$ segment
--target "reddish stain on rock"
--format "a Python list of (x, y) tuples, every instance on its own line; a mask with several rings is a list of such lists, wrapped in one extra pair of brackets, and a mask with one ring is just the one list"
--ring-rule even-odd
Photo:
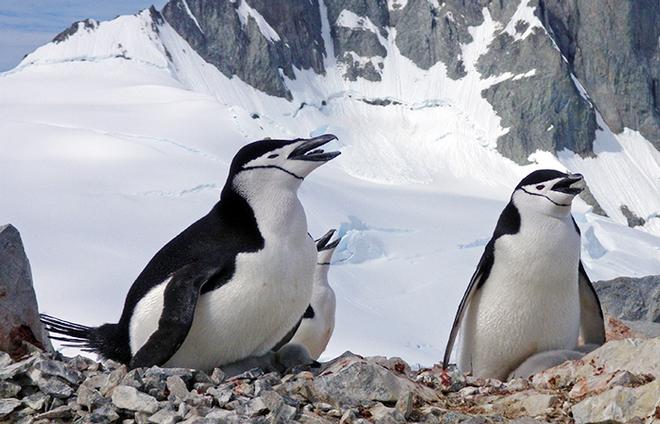
[(27, 342), (40, 349), (44, 350), (44, 346), (34, 335), (31, 329), (26, 325), (21, 325), (12, 329), (9, 334), (9, 338), (13, 347), (13, 349), (8, 353), (15, 359), (22, 357), (28, 353), (26, 347), (22, 342)]

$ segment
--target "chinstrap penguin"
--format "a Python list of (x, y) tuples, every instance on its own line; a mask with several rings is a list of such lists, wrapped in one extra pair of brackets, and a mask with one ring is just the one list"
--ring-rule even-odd
[(321, 165), (338, 156), (340, 152), (324, 152), (320, 147), (337, 138), (331, 134), (308, 139), (284, 140), (264, 140), (245, 145), (234, 157), (219, 201), (208, 214), (194, 223), (160, 249), (137, 278), (129, 290), (119, 322), (98, 327), (87, 327), (43, 315), (42, 319), (53, 338), (135, 367), (159, 366), (192, 368), (206, 370), (253, 356), (259, 356), (284, 345), (293, 334), (311, 299), (317, 254), (314, 242), (308, 235), (305, 212), (297, 196), (298, 189), (305, 177)]
[(578, 174), (567, 174), (554, 170), (539, 170), (531, 173), (518, 184), (500, 216), (492, 237), (487, 245), (458, 308), (443, 358), (443, 367), (447, 367), (457, 333), (461, 333), (457, 364), (463, 372), (471, 372), (473, 376), (504, 379), (524, 361), (534, 354), (550, 350), (575, 350), (580, 331), (585, 344), (601, 345), (604, 341), (604, 323), (599, 301), (592, 285), (580, 261), (580, 232), (570, 212), (573, 198), (584, 189), (583, 177)]
[(314, 277), (314, 287), (311, 302), (304, 314), (301, 324), (289, 344), (299, 344), (307, 348), (310, 355), (313, 359), (318, 359), (327, 346), (334, 330), (336, 302), (335, 294), (328, 282), (328, 273), (333, 253), (342, 238), (339, 238), (331, 242), (330, 241), (336, 230), (332, 229), (316, 241), (318, 256)]

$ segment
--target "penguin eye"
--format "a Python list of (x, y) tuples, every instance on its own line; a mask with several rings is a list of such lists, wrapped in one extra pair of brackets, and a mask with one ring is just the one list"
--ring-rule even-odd
[(545, 185), (537, 185), (536, 188), (537, 190), (541, 190), (545, 188)]
[(271, 159), (275, 158), (279, 156), (278, 154), (272, 154), (267, 157), (270, 159)]

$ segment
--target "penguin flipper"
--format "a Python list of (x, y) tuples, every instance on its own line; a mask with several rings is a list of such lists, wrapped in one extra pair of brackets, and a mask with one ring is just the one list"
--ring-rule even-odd
[(197, 301), (203, 285), (216, 277), (223, 268), (202, 263), (193, 263), (183, 267), (172, 274), (164, 292), (163, 310), (158, 323), (158, 327), (143, 346), (135, 353), (130, 362), (130, 368), (161, 366), (170, 359), (183, 343), (192, 325)]
[(484, 283), (490, 274), (494, 261), (494, 238), (487, 245), (467, 288), (462, 298), (457, 311), (447, 343), (443, 359), (443, 368), (446, 369), (448, 367), (451, 354), (464, 315), (473, 295)]
[(604, 318), (600, 302), (596, 292), (585, 270), (581, 261), (579, 264), (578, 278), (580, 302), (580, 333), (585, 344), (591, 344), (602, 345), (605, 341), (605, 331)]

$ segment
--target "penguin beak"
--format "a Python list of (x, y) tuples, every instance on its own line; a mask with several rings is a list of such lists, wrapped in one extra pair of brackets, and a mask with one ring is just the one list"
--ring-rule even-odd
[(326, 162), (340, 155), (340, 152), (336, 151), (332, 152), (324, 152), (324, 150), (318, 148), (333, 140), (337, 140), (337, 137), (331, 134), (327, 134), (307, 140), (305, 140), (289, 154), (288, 159), (309, 161)]
[(332, 237), (335, 233), (337, 229), (331, 229), (324, 235), (316, 241), (317, 247), (318, 252), (329, 250), (336, 248), (341, 240), (341, 236), (335, 240), (331, 242), (330, 241)]
[(575, 196), (582, 192), (586, 186), (583, 176), (580, 174), (569, 174), (567, 177), (562, 179), (556, 183), (552, 188), (553, 191), (555, 191)]

